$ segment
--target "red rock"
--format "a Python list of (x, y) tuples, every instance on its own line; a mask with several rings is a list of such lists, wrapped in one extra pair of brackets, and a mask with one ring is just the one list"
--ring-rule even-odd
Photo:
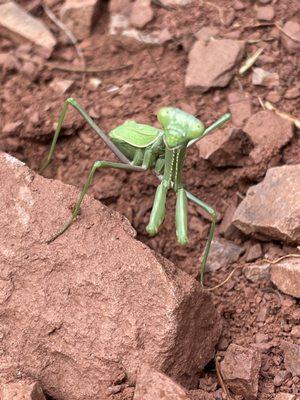
[(287, 370), (291, 372), (293, 376), (300, 376), (300, 346), (299, 344), (295, 344), (285, 341), (281, 342), (281, 347), (284, 353), (284, 363)]
[(273, 381), (274, 385), (274, 386), (279, 387), (289, 378), (291, 377), (291, 373), (285, 370), (281, 370), (283, 371), (279, 371), (275, 376)]
[(18, 120), (20, 121), (10, 122), (6, 123), (3, 128), (2, 131), (2, 132), (5, 136), (8, 135), (9, 135), (16, 131), (17, 129), (23, 125), (23, 121), (22, 120)]
[(300, 165), (287, 165), (269, 169), (263, 181), (257, 185), (250, 187), (245, 198), (239, 205), (235, 213), (233, 223), (246, 234), (252, 234), (293, 243), (299, 243), (300, 239), (300, 209), (299, 205), (300, 191)]
[(211, 38), (215, 38), (218, 34), (218, 28), (214, 26), (205, 26), (202, 28), (197, 32), (196, 32), (195, 36), (198, 40), (202, 40), (203, 42), (208, 43), (208, 42)]
[(60, 13), (60, 17), (64, 24), (70, 29), (77, 39), (84, 39), (90, 36), (91, 31), (93, 23), (95, 19), (99, 13), (100, 7), (100, 0), (67, 0), (61, 8)]
[(266, 263), (264, 264), (253, 264), (247, 265), (243, 268), (243, 272), (245, 276), (249, 281), (253, 282), (257, 282), (263, 280), (270, 280), (270, 264)]
[(283, 292), (287, 294), (295, 297), (300, 299), (300, 260), (296, 258), (289, 258), (291, 259), (286, 259), (279, 262), (271, 266), (271, 279), (274, 284)]
[(238, 62), (242, 59), (244, 51), (245, 43), (242, 41), (226, 39), (214, 40), (207, 43), (201, 40), (196, 41), (189, 54), (189, 61), (185, 78), (185, 86), (188, 88), (193, 88), (204, 92), (214, 87), (225, 87), (234, 75), (234, 69)]
[(293, 136), (293, 125), (288, 121), (280, 117), (271, 111), (260, 111), (249, 118), (243, 130), (248, 134), (254, 145), (254, 149), (251, 151), (250, 156), (256, 164), (264, 160), (267, 161), (274, 155), (278, 153), (281, 148), (288, 143)]
[(296, 395), (289, 393), (277, 393), (275, 396), (274, 400), (297, 400), (296, 397)]
[(238, 204), (238, 200), (237, 196), (235, 196), (231, 199), (230, 203), (226, 209), (221, 223), (219, 227), (219, 231), (221, 235), (227, 239), (231, 239), (235, 232), (238, 232), (237, 228), (232, 224), (234, 214), (236, 210)]
[(270, 21), (274, 18), (275, 14), (275, 12), (273, 6), (269, 5), (261, 7), (257, 7), (257, 14), (256, 16), (258, 20), (269, 21)]
[(280, 102), (281, 98), (280, 94), (279, 93), (275, 91), (272, 91), (268, 93), (266, 97), (266, 100), (270, 101), (270, 102), (275, 104), (279, 102)]
[(233, 8), (237, 11), (242, 11), (246, 9), (247, 7), (247, 5), (243, 3), (243, 2), (239, 0), (235, 0), (233, 6)]
[(208, 257), (206, 266), (208, 271), (214, 272), (233, 263), (237, 261), (244, 250), (243, 248), (231, 242), (221, 238), (215, 238), (212, 242), (210, 252)]
[(29, 14), (14, 1), (8, 1), (0, 6), (0, 25), (1, 33), (8, 36), (17, 42), (22, 42), (27, 40), (44, 49), (49, 54), (51, 53), (56, 43), (56, 40), (52, 34), (44, 24), (43, 22), (35, 18)]
[(138, 28), (142, 28), (153, 19), (154, 13), (151, 6), (151, 0), (135, 0), (132, 6), (131, 14), (130, 17), (130, 21), (131, 25)]
[(278, 73), (273, 73), (263, 70), (265, 69), (259, 68), (253, 68), (252, 81), (253, 85), (265, 86), (269, 88), (277, 87), (280, 84), (279, 77)]
[[(283, 46), (288, 52), (289, 53), (295, 53), (299, 51), (300, 49), (300, 24), (294, 21), (289, 21), (284, 24), (283, 29), (287, 34), (287, 35), (282, 32), (281, 33), (281, 42)], [(295, 40), (291, 39), (291, 37), (295, 39), (297, 40)]]
[(26, 381), (6, 382), (0, 380), (0, 399), (3, 400), (45, 400), (42, 390), (38, 383)]
[(228, 387), (236, 394), (243, 395), (245, 400), (254, 400), (257, 398), (259, 373), (261, 365), (261, 355), (257, 350), (240, 346), (233, 344), (231, 344), (226, 351), (224, 359), (221, 364), (222, 375)]
[(66, 79), (62, 79), (54, 78), (49, 85), (50, 88), (56, 92), (60, 94), (64, 94), (73, 86), (74, 82), (73, 80)]
[(185, 390), (166, 375), (154, 369), (149, 366), (144, 364), (141, 368), (137, 376), (136, 386), (133, 400), (189, 400)]
[(213, 165), (218, 167), (231, 166), (239, 166), (243, 165), (246, 155), (249, 154), (253, 146), (247, 135), (244, 132), (237, 128), (226, 128), (222, 130), (218, 130), (211, 135), (209, 135), (196, 143), (197, 149), (198, 147), (200, 157), (210, 161)]
[(141, 364), (145, 362), (166, 373), (180, 383), (192, 387), (197, 381), (198, 373), (212, 357), (220, 334), (220, 323), (209, 293), (203, 290), (198, 282), (161, 257), (157, 256), (142, 243), (134, 239), (134, 230), (123, 217), (87, 196), (79, 218), (68, 231), (49, 245), (45, 241), (57, 231), (70, 215), (70, 207), (78, 197), (79, 191), (58, 181), (48, 180), (32, 172), (21, 162), (7, 154), (0, 155), (0, 259), (1, 271), (0, 310), (1, 326), (5, 315), (5, 336), (1, 343), (0, 365), (6, 366), (7, 378), (19, 371), (39, 379), (43, 388), (51, 397), (61, 400), (81, 400), (108, 399), (107, 389), (116, 384), (119, 376), (125, 373), (130, 382), (135, 382), (136, 373)]
[(298, 86), (292, 87), (287, 90), (284, 95), (284, 98), (289, 99), (295, 99), (299, 97), (300, 97), (300, 85)]
[(300, 338), (300, 325), (295, 325), (297, 326), (293, 326), (291, 332), (291, 336), (292, 338), (296, 338), (296, 339)]
[(262, 257), (262, 249), (260, 243), (257, 243), (255, 244), (249, 248), (249, 249), (246, 256), (246, 261), (249, 262), (254, 261)]
[(232, 92), (228, 94), (228, 96), (229, 108), (232, 115), (232, 120), (231, 118), (233, 125), (234, 125), (238, 127), (242, 127), (246, 121), (251, 115), (252, 106), (251, 105), (251, 100), (249, 96), (243, 92)]

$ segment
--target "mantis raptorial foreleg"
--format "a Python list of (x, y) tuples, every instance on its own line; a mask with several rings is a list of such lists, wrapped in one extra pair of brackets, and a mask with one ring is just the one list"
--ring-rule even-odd
[(104, 168), (110, 168), (121, 169), (129, 171), (144, 172), (145, 170), (144, 168), (136, 166), (126, 164), (107, 161), (96, 161), (91, 169), (87, 180), (72, 211), (71, 217), (56, 234), (47, 241), (47, 243), (50, 243), (62, 234), (69, 228), (72, 223), (76, 218), (80, 210), (81, 205), (85, 195), (89, 188), (92, 183), (94, 175), (97, 169)]
[(72, 98), (68, 98), (64, 103), (62, 110), (60, 114), (57, 126), (55, 132), (48, 155), (46, 159), (41, 166), (38, 173), (42, 173), (47, 167), (51, 163), (52, 159), (55, 149), (58, 137), (61, 131), (62, 125), (66, 115), (69, 104), (78, 111), (89, 125), (108, 146), (112, 151), (116, 155), (120, 161), (126, 164), (130, 164), (130, 160), (128, 160), (126, 156), (122, 153), (110, 139), (97, 125), (84, 109)]
[(157, 188), (153, 205), (148, 225), (147, 224), (146, 230), (150, 236), (152, 236), (156, 235), (160, 227), (164, 220), (166, 211), (166, 201), (168, 189), (168, 187), (163, 180)]
[(201, 270), (200, 281), (203, 286), (203, 284), (204, 277), (206, 266), (206, 264), (212, 240), (213, 239), (217, 216), (215, 210), (201, 200), (196, 197), (192, 194), (186, 190), (187, 198), (207, 212), (210, 216), (212, 220), (211, 224), (208, 238), (202, 259), (201, 266)]

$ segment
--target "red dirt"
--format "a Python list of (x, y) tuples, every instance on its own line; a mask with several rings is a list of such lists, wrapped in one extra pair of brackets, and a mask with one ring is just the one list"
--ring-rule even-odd
[[(183, 8), (171, 12), (154, 5), (155, 19), (148, 25), (146, 30), (168, 27), (173, 37), (172, 41), (162, 47), (150, 48), (128, 46), (108, 36), (108, 13), (105, 6), (99, 22), (90, 38), (83, 41), (82, 46), (88, 65), (110, 70), (131, 62), (133, 67), (121, 71), (90, 75), (103, 79), (98, 89), (91, 89), (88, 76), (83, 91), (80, 74), (51, 70), (44, 66), (34, 69), (34, 74), (29, 72), (22, 58), (16, 70), (6, 72), (2, 70), (0, 94), (3, 125), (21, 120), (20, 126), (6, 135), (3, 131), (0, 137), (0, 147), (27, 163), (31, 168), (36, 169), (46, 154), (62, 104), (66, 97), (72, 96), (85, 106), (105, 132), (130, 117), (141, 122), (156, 123), (155, 113), (161, 106), (174, 105), (198, 116), (208, 125), (228, 110), (227, 94), (240, 89), (250, 94), (253, 114), (261, 109), (258, 97), (265, 99), (272, 89), (251, 85), (251, 73), (235, 77), (226, 88), (212, 90), (204, 94), (185, 91), (184, 82), (188, 52), (194, 40), (193, 36), (202, 26), (212, 25), (218, 28), (220, 38), (234, 33), (241, 40), (262, 39), (266, 49), (263, 54), (275, 62), (261, 66), (267, 70), (280, 73), (281, 85), (276, 89), (281, 99), (275, 106), (295, 115), (300, 98), (286, 99), (283, 93), (297, 83), (297, 54), (288, 54), (278, 40), (280, 32), (273, 26), (257, 26), (254, 1), (243, 11), (235, 11), (235, 22), (228, 27), (221, 24), (218, 10), (205, 2), (200, 6), (196, 1)], [(259, 387), (259, 400), (273, 399), (275, 392), (299, 393), (300, 378), (288, 376), (282, 384), (274, 386), (274, 378), (284, 367), (280, 341), (289, 338), (293, 325), (300, 323), (296, 300), (281, 293), (268, 282), (249, 283), (242, 273), (243, 257), (240, 263), (206, 276), (206, 285), (211, 286), (223, 281), (233, 268), (238, 268), (228, 283), (214, 291), (214, 300), (224, 320), (223, 334), (218, 350), (221, 356), (231, 342), (247, 346), (254, 345), (263, 350)], [(185, 249), (176, 243), (174, 224), (174, 196), (170, 195), (166, 220), (159, 234), (153, 238), (146, 237), (145, 229), (151, 208), (157, 180), (151, 173), (143, 174), (107, 170), (99, 172), (90, 193), (107, 205), (125, 215), (136, 230), (139, 239), (189, 273), (195, 274), (199, 267), (199, 258), (206, 240), (199, 240), (199, 233), (194, 228), (190, 232), (190, 245)], [(184, 173), (187, 188), (217, 210), (222, 216), (236, 194), (242, 199), (249, 186), (261, 181), (269, 167), (284, 164), (295, 164), (300, 162), (300, 138), (296, 133), (290, 143), (277, 155), (267, 162), (235, 168), (215, 168), (208, 162), (199, 158), (196, 147), (189, 150)], [(79, 187), (83, 185), (94, 160), (113, 159), (110, 152), (75, 112), (71, 111), (65, 125), (64, 134), (58, 144), (54, 162), (44, 175)], [(274, 1), (275, 21), (294, 19), (300, 16), (299, 2), (295, 0)], [(221, 399), (217, 377), (213, 365), (209, 365), (199, 383), (199, 388), (215, 393), (215, 398)], [(73, 46), (60, 44), (51, 58), (52, 62), (78, 65)], [(48, 88), (53, 77), (75, 80), (67, 94), (59, 95)], [(10, 51), (17, 56), (34, 54), (33, 46), (23, 46), (18, 48), (6, 39), (1, 39), (0, 52)], [(296, 251), (280, 243), (263, 242), (263, 253), (271, 257)], [(247, 249), (256, 242), (236, 232), (233, 240)], [(57, 28), (45, 17), (40, 7), (34, 7), (34, 14), (41, 17), (58, 37), (62, 37)], [(234, 0), (224, 0), (215, 3), (227, 14), (232, 8)], [(207, 222), (194, 205), (189, 205), (190, 216), (196, 216), (201, 223)], [(267, 334), (267, 343), (254, 343), (257, 332)], [(123, 400), (132, 398), (132, 390), (128, 391), (114, 397)], [(247, 54), (252, 54), (257, 48), (257, 44), (247, 44)], [(61, 1), (52, 1), (52, 10), (58, 13)], [(18, 2), (29, 10), (34, 1), (23, 1)], [(112, 84), (121, 89), (114, 93), (106, 92)], [(240, 26), (232, 27), (237, 22)]]

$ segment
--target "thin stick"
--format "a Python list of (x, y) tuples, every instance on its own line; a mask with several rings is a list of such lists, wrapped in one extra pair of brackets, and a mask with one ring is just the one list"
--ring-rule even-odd
[(89, 67), (83, 68), (70, 66), (66, 66), (58, 64), (53, 64), (47, 63), (45, 64), (49, 69), (54, 70), (58, 70), (71, 72), (78, 73), (101, 73), (112, 72), (121, 70), (129, 68), (133, 66), (133, 64), (127, 64), (119, 67), (103, 69), (95, 67)]
[(205, 288), (205, 290), (210, 291), (212, 291), (222, 286), (228, 282), (234, 273), (238, 268), (237, 266), (236, 268), (232, 270), (225, 280), (219, 284), (211, 288)]
[(251, 68), (257, 60), (260, 55), (264, 50), (265, 48), (263, 47), (259, 49), (256, 52), (248, 58), (247, 59), (244, 64), (243, 64), (239, 70), (239, 74), (244, 74), (247, 70)]
[(300, 258), (300, 254), (288, 254), (283, 256), (282, 256), (274, 260), (270, 260), (265, 258), (264, 260), (263, 258), (263, 261), (268, 263), (271, 264), (275, 264), (285, 259), (290, 258)]
[(298, 42), (300, 42), (300, 39), (294, 37), (288, 33), (282, 28), (280, 26), (278, 23), (275, 23), (276, 28), (280, 30), (282, 33), (293, 41)]
[(225, 384), (221, 371), (220, 364), (220, 360), (221, 360), (220, 356), (216, 356), (215, 361), (216, 370), (218, 379), (221, 387), (223, 391), (227, 397), (228, 400), (233, 400), (232, 396), (231, 396), (229, 391), (226, 385)]
[[(86, 69), (86, 63), (84, 55), (78, 43), (77, 39), (73, 33), (62, 21), (58, 19), (48, 6), (43, 1), (42, 5), (44, 10), (46, 14), (52, 22), (62, 30), (67, 36), (69, 38), (75, 49), (81, 62), (82, 68)], [(84, 86), (85, 80), (85, 73), (82, 77), (82, 91)]]

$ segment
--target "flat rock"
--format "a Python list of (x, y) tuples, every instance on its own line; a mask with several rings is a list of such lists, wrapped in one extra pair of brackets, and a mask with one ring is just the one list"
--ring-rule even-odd
[(13, 1), (8, 2), (0, 5), (0, 33), (8, 36), (13, 40), (20, 42), (27, 40), (46, 50), (49, 55), (56, 44), (56, 40), (52, 34), (48, 29), (43, 22), (27, 13), (26, 11)]
[(260, 243), (255, 243), (257, 244), (252, 245), (247, 252), (246, 259), (247, 262), (255, 261), (256, 260), (260, 258), (261, 258), (262, 254), (262, 248)]
[(196, 143), (196, 145), (199, 151), (199, 156), (204, 159), (211, 161), (212, 164), (217, 167), (232, 166), (242, 166), (247, 155), (249, 154), (253, 147), (251, 139), (241, 130), (237, 128), (229, 128), (222, 129), (216, 131), (211, 135), (205, 137)]
[(37, 382), (33, 382), (27, 381), (22, 380), (14, 382), (5, 382), (0, 379), (0, 396), (1, 400), (45, 400), (45, 397), (40, 386)]
[(203, 290), (198, 282), (152, 251), (142, 243), (134, 239), (135, 232), (126, 219), (90, 197), (86, 197), (79, 217), (70, 229), (49, 245), (45, 243), (70, 216), (70, 206), (78, 199), (79, 191), (75, 188), (54, 180), (48, 180), (32, 172), (21, 162), (5, 153), (0, 154), (0, 177), (1, 181), (0, 204), (0, 331), (2, 338), (0, 359), (1, 375), (8, 379), (20, 371), (39, 381), (44, 389), (51, 397), (61, 400), (91, 400), (97, 398), (108, 399), (107, 391), (124, 372), (130, 381), (135, 383), (136, 373), (142, 363), (148, 363), (182, 384), (192, 388), (197, 382), (197, 375), (212, 357), (220, 334), (220, 321), (208, 292)]
[(271, 279), (274, 284), (283, 292), (287, 294), (295, 297), (300, 298), (300, 258), (290, 258), (281, 261), (271, 266)]
[(233, 125), (238, 127), (242, 127), (250, 116), (251, 116), (252, 110), (251, 100), (249, 96), (243, 92), (232, 92), (228, 94), (228, 96), (229, 108), (232, 115), (232, 116), (231, 120)]
[(224, 360), (222, 361), (221, 366), (222, 375), (227, 385), (235, 394), (242, 395), (245, 400), (254, 400), (257, 398), (259, 373), (261, 365), (261, 355), (257, 350), (236, 345), (237, 344), (230, 344), (225, 354)]
[(260, 111), (249, 118), (243, 129), (248, 135), (254, 144), (254, 149), (251, 151), (250, 156), (256, 164), (262, 161), (267, 161), (274, 155), (278, 153), (280, 149), (290, 141), (293, 135), (293, 128), (292, 123), (287, 120), (280, 117), (271, 111)]
[(244, 266), (243, 271), (244, 274), (247, 279), (252, 282), (258, 282), (264, 280), (270, 280), (270, 264), (266, 263), (262, 264), (249, 264)]
[(282, 31), (281, 34), (281, 41), (282, 45), (288, 52), (289, 53), (295, 53), (299, 51), (300, 49), (300, 25), (298, 22), (294, 21), (288, 21), (284, 24), (283, 29), (286, 33), (285, 35)]
[(298, 165), (287, 165), (271, 168), (268, 171), (263, 181), (257, 185), (250, 187), (245, 198), (239, 205), (234, 215), (233, 224), (245, 233), (260, 237), (265, 237), (292, 243), (299, 243), (300, 239), (300, 205), (299, 201), (300, 195), (300, 164)]
[(132, 6), (130, 18), (130, 24), (135, 27), (138, 28), (142, 28), (153, 19), (154, 14), (153, 10), (151, 6), (151, 0), (135, 0)]
[(188, 400), (188, 397), (184, 388), (177, 384), (170, 378), (164, 374), (152, 368), (148, 365), (144, 364), (141, 368), (137, 376), (136, 386), (133, 400)]
[(233, 225), (232, 220), (233, 222), (233, 217), (237, 208), (238, 202), (238, 198), (235, 194), (229, 201), (229, 204), (224, 213), (221, 224), (219, 225), (219, 229), (220, 235), (224, 237), (225, 239), (229, 239), (233, 237), (235, 233), (239, 233), (238, 229)]
[(296, 376), (300, 376), (300, 345), (298, 344), (291, 343), (286, 341), (281, 342), (281, 347), (283, 351), (284, 355), (284, 364), (287, 370), (292, 373), (292, 375)]
[(60, 13), (60, 17), (63, 23), (70, 29), (77, 39), (81, 40), (86, 38), (90, 36), (91, 31), (94, 21), (99, 14), (100, 6), (100, 0), (67, 0), (61, 8)]
[(189, 54), (189, 61), (185, 78), (185, 86), (188, 88), (193, 88), (199, 91), (204, 92), (214, 87), (225, 87), (229, 82), (233, 76), (235, 67), (242, 58), (244, 53), (245, 44), (243, 41), (226, 39), (216, 40), (211, 40), (208, 43), (200, 39), (193, 46)]
[(243, 248), (229, 241), (222, 238), (215, 238), (212, 242), (210, 252), (207, 261), (206, 267), (207, 271), (214, 272), (235, 262), (239, 259), (240, 255), (244, 252)]

